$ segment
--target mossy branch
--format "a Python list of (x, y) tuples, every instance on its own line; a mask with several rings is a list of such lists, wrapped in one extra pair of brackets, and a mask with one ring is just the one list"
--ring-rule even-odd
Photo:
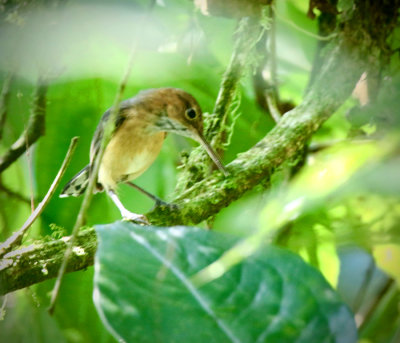
[(232, 56), (229, 64), (223, 76), (216, 102), (213, 112), (209, 118), (209, 124), (206, 129), (205, 136), (212, 144), (215, 148), (220, 149), (225, 142), (222, 138), (225, 124), (228, 116), (230, 107), (234, 99), (239, 86), (239, 82), (245, 73), (253, 54), (257, 43), (260, 39), (264, 31), (264, 27), (260, 24), (259, 20), (252, 19), (247, 17), (242, 19), (239, 23), (237, 30), (235, 34), (236, 40)]
[[(52, 278), (56, 277), (64, 258), (64, 256), (70, 237), (64, 237), (63, 239), (31, 245), (8, 253), (0, 260), (0, 295), (8, 293), (21, 288), (27, 287), (33, 284)], [(94, 229), (90, 229), (79, 232), (72, 248), (72, 253), (68, 261), (66, 272), (77, 271), (88, 267), (93, 264), (95, 251), (97, 246), (96, 235)]]

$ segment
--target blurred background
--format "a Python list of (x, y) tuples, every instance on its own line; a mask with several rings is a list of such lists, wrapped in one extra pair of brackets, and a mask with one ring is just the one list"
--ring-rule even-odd
[[(0, 3), (0, 81), (3, 86), (12, 74), (6, 120), (1, 129), (0, 156), (14, 143), (27, 125), (31, 109), (33, 92), (40, 77), (48, 84), (45, 135), (18, 160), (0, 175), (0, 240), (4, 241), (25, 222), (32, 210), (44, 196), (60, 167), (72, 137), (80, 136), (79, 144), (63, 179), (62, 185), (88, 163), (90, 142), (100, 116), (112, 105), (133, 45), (137, 43), (133, 66), (123, 98), (130, 98), (143, 89), (161, 87), (179, 87), (194, 95), (205, 112), (212, 112), (219, 89), (222, 76), (231, 58), (237, 19), (203, 15), (190, 0), (158, 0), (149, 12), (149, 1), (68, 1), (4, 2)], [(285, 215), (275, 243), (290, 249), (318, 268), (356, 314), (362, 342), (400, 342), (399, 290), (400, 274), (399, 224), (400, 220), (400, 161), (398, 144), (400, 96), (399, 60), (392, 59), (389, 72), (382, 76), (379, 92), (373, 102), (364, 103), (359, 93), (345, 103), (312, 138), (308, 155), (299, 171), (293, 172), (294, 161), (289, 161), (273, 175), (270, 191), (260, 187), (250, 192), (217, 215), (212, 229), (244, 236), (262, 230), (271, 230), (271, 215), (302, 196), (306, 204), (293, 216)], [(113, 342), (97, 315), (92, 302), (92, 267), (87, 270), (66, 275), (55, 316), (50, 318), (46, 310), (54, 280), (15, 292), (2, 299), (0, 317), (0, 342)], [(318, 43), (318, 21), (307, 17), (308, 5), (307, 1), (277, 1), (275, 9), (276, 29), (277, 83), (281, 100), (288, 110), (300, 103), (308, 83)], [(225, 165), (254, 145), (274, 127), (275, 123), (258, 99), (257, 78), (268, 78), (261, 58), (256, 56), (247, 75), (242, 79), (233, 114), (236, 119), (231, 141), (224, 157)], [(168, 201), (174, 190), (182, 154), (187, 154), (197, 143), (169, 134), (162, 151), (155, 163), (136, 181), (140, 186)], [(60, 199), (54, 196), (24, 243), (31, 244), (44, 237), (54, 239), (71, 232), (82, 198)], [(119, 212), (105, 194), (96, 194), (93, 199), (88, 215), (87, 226), (120, 220)], [(153, 207), (152, 202), (131, 188), (121, 185), (119, 191), (122, 202), (133, 212), (144, 213)], [(266, 45), (261, 40), (261, 57)]]

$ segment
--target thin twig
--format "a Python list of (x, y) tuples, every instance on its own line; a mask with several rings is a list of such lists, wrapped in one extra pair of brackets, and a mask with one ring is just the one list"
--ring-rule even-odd
[(270, 78), (273, 90), (276, 92), (278, 83), (277, 70), (277, 66), (276, 43), (276, 22), (275, 13), (272, 8), (272, 6), (270, 6), (267, 13), (268, 17), (269, 28), (268, 33), (268, 61)]
[(278, 123), (280, 120), (282, 116), (277, 106), (276, 97), (274, 96), (274, 92), (270, 91), (266, 91), (265, 94), (266, 99), (269, 111), (271, 116), (276, 123)]
[[(84, 225), (87, 211), (88, 211), (92, 198), (95, 185), (97, 181), (97, 175), (100, 167), (100, 163), (104, 155), (105, 149), (111, 138), (114, 130), (117, 116), (118, 115), (123, 94), (127, 84), (133, 65), (134, 58), (136, 54), (137, 46), (138, 42), (137, 37), (134, 37), (132, 45), (131, 51), (126, 69), (124, 73), (115, 97), (113, 106), (112, 106), (110, 115), (104, 126), (104, 131), (99, 151), (94, 162), (89, 181), (81, 206), (78, 216), (72, 231), (71, 237), (66, 248), (63, 261), (60, 267), (52, 293), (50, 304), (48, 310), (49, 314), (53, 314), (60, 289), (65, 272), (80, 228)], [(149, 7), (148, 14), (142, 17), (142, 22), (146, 22), (146, 19), (150, 13), (155, 4), (155, 0), (152, 0)]]
[[(26, 155), (28, 170), (29, 181), (30, 195), (30, 202), (31, 212), (33, 213), (35, 209), (34, 189), (34, 185), (33, 166), (32, 161), (33, 163), (32, 157), (31, 148), (27, 147), (26, 151)], [(25, 143), (28, 145), (28, 142)]]
[(80, 228), (84, 225), (87, 211), (88, 211), (93, 195), (94, 188), (97, 181), (97, 176), (99, 169), (101, 160), (104, 154), (106, 146), (111, 138), (112, 132), (115, 126), (115, 119), (118, 113), (121, 100), (133, 64), (133, 60), (135, 49), (133, 49), (129, 60), (127, 68), (121, 81), (113, 105), (110, 116), (105, 124), (104, 133), (99, 151), (93, 165), (90, 176), (88, 186), (85, 193), (78, 216), (72, 231), (71, 237), (66, 248), (63, 261), (60, 267), (52, 293), (50, 304), (48, 310), (49, 314), (53, 314), (63, 278), (66, 271), (66, 268), (71, 255), (74, 244)]
[[(260, 56), (256, 71), (253, 78), (255, 92), (258, 104), (269, 114), (276, 123), (278, 123), (281, 117), (281, 113), (279, 107), (280, 102), (278, 88), (276, 46), (276, 20), (274, 12), (270, 5), (265, 12), (265, 26), (266, 30), (264, 34), (264, 39), (257, 44), (257, 54)], [(266, 68), (268, 71), (268, 77), (263, 76), (263, 74)]]
[(229, 113), (229, 109), (235, 98), (236, 92), (239, 86), (239, 82), (246, 70), (246, 67), (249, 63), (248, 58), (258, 42), (263, 36), (265, 28), (260, 23), (249, 18), (243, 18), (239, 23), (236, 34), (237, 38), (230, 62), (224, 74), (211, 119), (211, 123), (207, 129), (205, 137), (212, 142), (212, 145), (218, 149), (225, 143), (223, 138), (224, 127)]
[[(326, 52), (325, 48), (329, 41), (323, 40), (319, 40), (317, 43), (316, 50), (314, 56), (312, 67), (311, 71), (309, 75), (309, 80), (304, 93), (307, 93), (313, 83), (315, 79), (320, 73), (321, 69), (325, 64), (325, 60)], [(337, 26), (337, 15), (332, 13), (322, 12), (318, 17), (318, 35), (325, 37), (330, 35), (336, 30)]]
[(65, 158), (59, 171), (56, 176), (47, 193), (43, 199), (33, 213), (29, 217), (22, 227), (10, 237), (2, 244), (0, 246), (0, 257), (4, 256), (5, 254), (13, 249), (13, 247), (20, 245), (22, 241), (23, 236), (43, 211), (53, 195), (66, 169), (70, 162), (73, 153), (76, 147), (78, 141), (78, 137), (74, 137), (71, 141), (70, 145)]
[(257, 44), (255, 55), (257, 58), (258, 62), (254, 69), (253, 78), (253, 86), (257, 102), (260, 107), (268, 113), (268, 106), (266, 102), (265, 91), (268, 85), (266, 80), (263, 75), (264, 69), (267, 64), (268, 60), (268, 55), (266, 52), (266, 45), (268, 38), (268, 31), (265, 31), (262, 38)]
[(334, 146), (341, 144), (366, 144), (370, 143), (374, 141), (373, 139), (363, 138), (359, 139), (348, 138), (344, 139), (341, 139), (329, 140), (322, 142), (312, 142), (308, 147), (308, 153), (314, 154), (326, 149), (328, 149)]
[(276, 47), (276, 22), (275, 13), (271, 5), (268, 9), (269, 28), (268, 43), (268, 62), (270, 78), (270, 82), (269, 89), (266, 90), (265, 95), (268, 108), (271, 116), (277, 124), (281, 118), (281, 114), (278, 108), (279, 99), (277, 75)]
[(2, 172), (21, 156), (26, 150), (28, 148), (35, 143), (38, 138), (44, 134), (45, 128), (46, 97), (47, 89), (47, 83), (40, 79), (35, 90), (33, 108), (28, 122), (28, 126), (17, 140), (1, 158), (0, 156), (0, 173)]
[(385, 301), (385, 300), (388, 295), (388, 293), (390, 297), (390, 292), (393, 291), (392, 287), (394, 286), (396, 290), (396, 284), (394, 279), (390, 278), (388, 278), (382, 286), (379, 291), (376, 295), (372, 303), (367, 310), (363, 317), (358, 321), (357, 325), (360, 333), (364, 330), (370, 321), (376, 313), (377, 308), (382, 305)]
[(304, 34), (321, 41), (328, 41), (332, 39), (337, 36), (337, 33), (333, 33), (329, 35), (325, 36), (318, 35), (304, 29), (296, 24), (292, 21), (283, 17), (284, 16), (279, 15), (274, 6), (271, 6), (271, 7), (275, 13), (277, 18), (288, 24), (298, 31), (303, 33)]
[(5, 123), (8, 111), (8, 103), (10, 95), (10, 90), (14, 77), (14, 73), (10, 72), (6, 77), (4, 81), (3, 87), (0, 96), (0, 140), (2, 139)]
[(8, 295), (7, 293), (4, 297), (2, 304), (0, 308), (0, 321), (4, 320), (5, 315), (5, 311), (7, 304), (8, 299)]
[(0, 180), (0, 191), (4, 192), (7, 196), (14, 198), (19, 201), (23, 202), (30, 206), (31, 202), (31, 200), (16, 192), (9, 188), (3, 184), (1, 178)]
[(363, 281), (353, 301), (352, 308), (356, 314), (359, 310), (365, 297), (366, 293), (371, 282), (374, 271), (376, 267), (374, 259), (371, 257), (364, 276)]

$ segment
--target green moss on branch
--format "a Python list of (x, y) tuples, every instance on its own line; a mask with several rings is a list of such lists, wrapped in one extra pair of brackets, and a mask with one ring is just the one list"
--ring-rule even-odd
[[(63, 260), (65, 251), (69, 237), (62, 238), (64, 239), (36, 244), (7, 253), (0, 261), (0, 295), (22, 288), (56, 277), (61, 264)], [(79, 233), (72, 250), (73, 252), (68, 262), (67, 272), (75, 271), (83, 269), (93, 264), (97, 244), (96, 235), (94, 229), (88, 229)]]

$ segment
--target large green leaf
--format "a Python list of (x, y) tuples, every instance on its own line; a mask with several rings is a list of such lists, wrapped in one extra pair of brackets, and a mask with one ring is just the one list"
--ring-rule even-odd
[(180, 227), (163, 228), (143, 227), (124, 222), (97, 227), (99, 246), (95, 263), (95, 281), (94, 300), (102, 320), (117, 339), (128, 342), (208, 342), (280, 342), (319, 342), (356, 342), (356, 330), (353, 316), (320, 274), (294, 254), (276, 247), (268, 246), (227, 271), (219, 278), (200, 287), (195, 287), (191, 277), (218, 258), (238, 240), (234, 237), (196, 228)]

